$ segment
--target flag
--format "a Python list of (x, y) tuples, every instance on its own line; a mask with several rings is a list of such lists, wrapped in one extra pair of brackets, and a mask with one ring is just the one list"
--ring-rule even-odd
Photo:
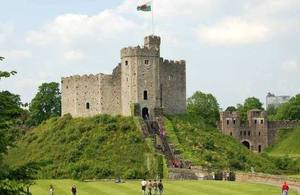
[(137, 7), (137, 10), (140, 11), (151, 11), (151, 2), (151, 1), (144, 4)]

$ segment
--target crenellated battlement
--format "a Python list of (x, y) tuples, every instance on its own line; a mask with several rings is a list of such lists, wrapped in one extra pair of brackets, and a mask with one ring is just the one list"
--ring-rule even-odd
[(94, 80), (98, 80), (102, 77), (112, 77), (112, 75), (110, 74), (99, 73), (97, 74), (90, 74), (78, 75), (74, 75), (67, 77), (62, 77), (61, 80), (63, 82), (72, 82), (83, 81)]
[(162, 59), (162, 63), (165, 65), (186, 65), (186, 64), (185, 60), (174, 60)]
[(125, 57), (129, 57), (142, 56), (148, 56), (159, 57), (159, 50), (154, 48), (150, 48), (137, 46), (135, 47), (127, 47), (122, 49), (121, 52), (121, 59)]
[(240, 116), (239, 112), (237, 112), (233, 111), (235, 112), (225, 111), (224, 112), (220, 112), (220, 116), (221, 120), (223, 118), (240, 118)]

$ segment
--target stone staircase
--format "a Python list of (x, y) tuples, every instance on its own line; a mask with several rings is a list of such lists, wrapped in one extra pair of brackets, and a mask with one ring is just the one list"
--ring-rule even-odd
[(168, 142), (164, 126), (163, 119), (161, 118), (157, 118), (154, 120), (145, 120), (141, 123), (143, 134), (145, 138), (150, 137), (157, 151), (163, 154), (166, 158), (168, 162), (169, 175), (169, 179), (207, 179), (208, 172), (200, 167), (192, 166), (191, 162), (185, 161), (180, 158), (179, 154), (176, 154), (176, 148), (172, 144)]
[(155, 120), (144, 120), (143, 124), (142, 125), (142, 130), (145, 137), (151, 137), (155, 146), (157, 150), (163, 154), (166, 158), (168, 162), (168, 167), (171, 168), (190, 168), (190, 163), (186, 162), (183, 160), (181, 160), (179, 155), (174, 154), (175, 148), (168, 141), (165, 134), (165, 129), (163, 124), (162, 119), (158, 118)]

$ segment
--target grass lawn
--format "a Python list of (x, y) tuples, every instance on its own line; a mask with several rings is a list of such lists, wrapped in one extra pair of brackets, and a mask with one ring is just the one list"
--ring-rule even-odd
[[(272, 195), (276, 195), (281, 194), (279, 187), (261, 184), (243, 183), (234, 182), (214, 181), (164, 181), (165, 191), (164, 195)], [(35, 185), (31, 187), (31, 191), (33, 195), (37, 195), (48, 194), (48, 188), (49, 184), (54, 185), (55, 189), (55, 195), (71, 195), (70, 189), (72, 184), (77, 185), (78, 195), (136, 195), (134, 194), (141, 195), (140, 185), (140, 181), (129, 181), (125, 183), (117, 184), (113, 183), (113, 181), (82, 182), (71, 180), (38, 180)], [(289, 195), (297, 195), (296, 191), (290, 191)]]

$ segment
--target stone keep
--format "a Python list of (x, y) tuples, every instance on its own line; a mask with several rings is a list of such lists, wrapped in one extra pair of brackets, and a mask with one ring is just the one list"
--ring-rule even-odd
[(121, 49), (121, 63), (118, 64), (110, 75), (100, 73), (95, 75), (88, 75), (78, 76), (78, 75), (62, 78), (61, 82), (62, 104), (62, 115), (69, 113), (75, 117), (81, 117), (92, 116), (100, 113), (105, 114), (129, 116), (133, 114), (151, 118), (162, 113), (171, 114), (182, 113), (186, 112), (186, 65), (184, 60), (179, 61), (167, 60), (160, 57), (160, 47), (161, 39), (157, 36), (152, 35), (144, 38), (144, 46), (130, 47)]

